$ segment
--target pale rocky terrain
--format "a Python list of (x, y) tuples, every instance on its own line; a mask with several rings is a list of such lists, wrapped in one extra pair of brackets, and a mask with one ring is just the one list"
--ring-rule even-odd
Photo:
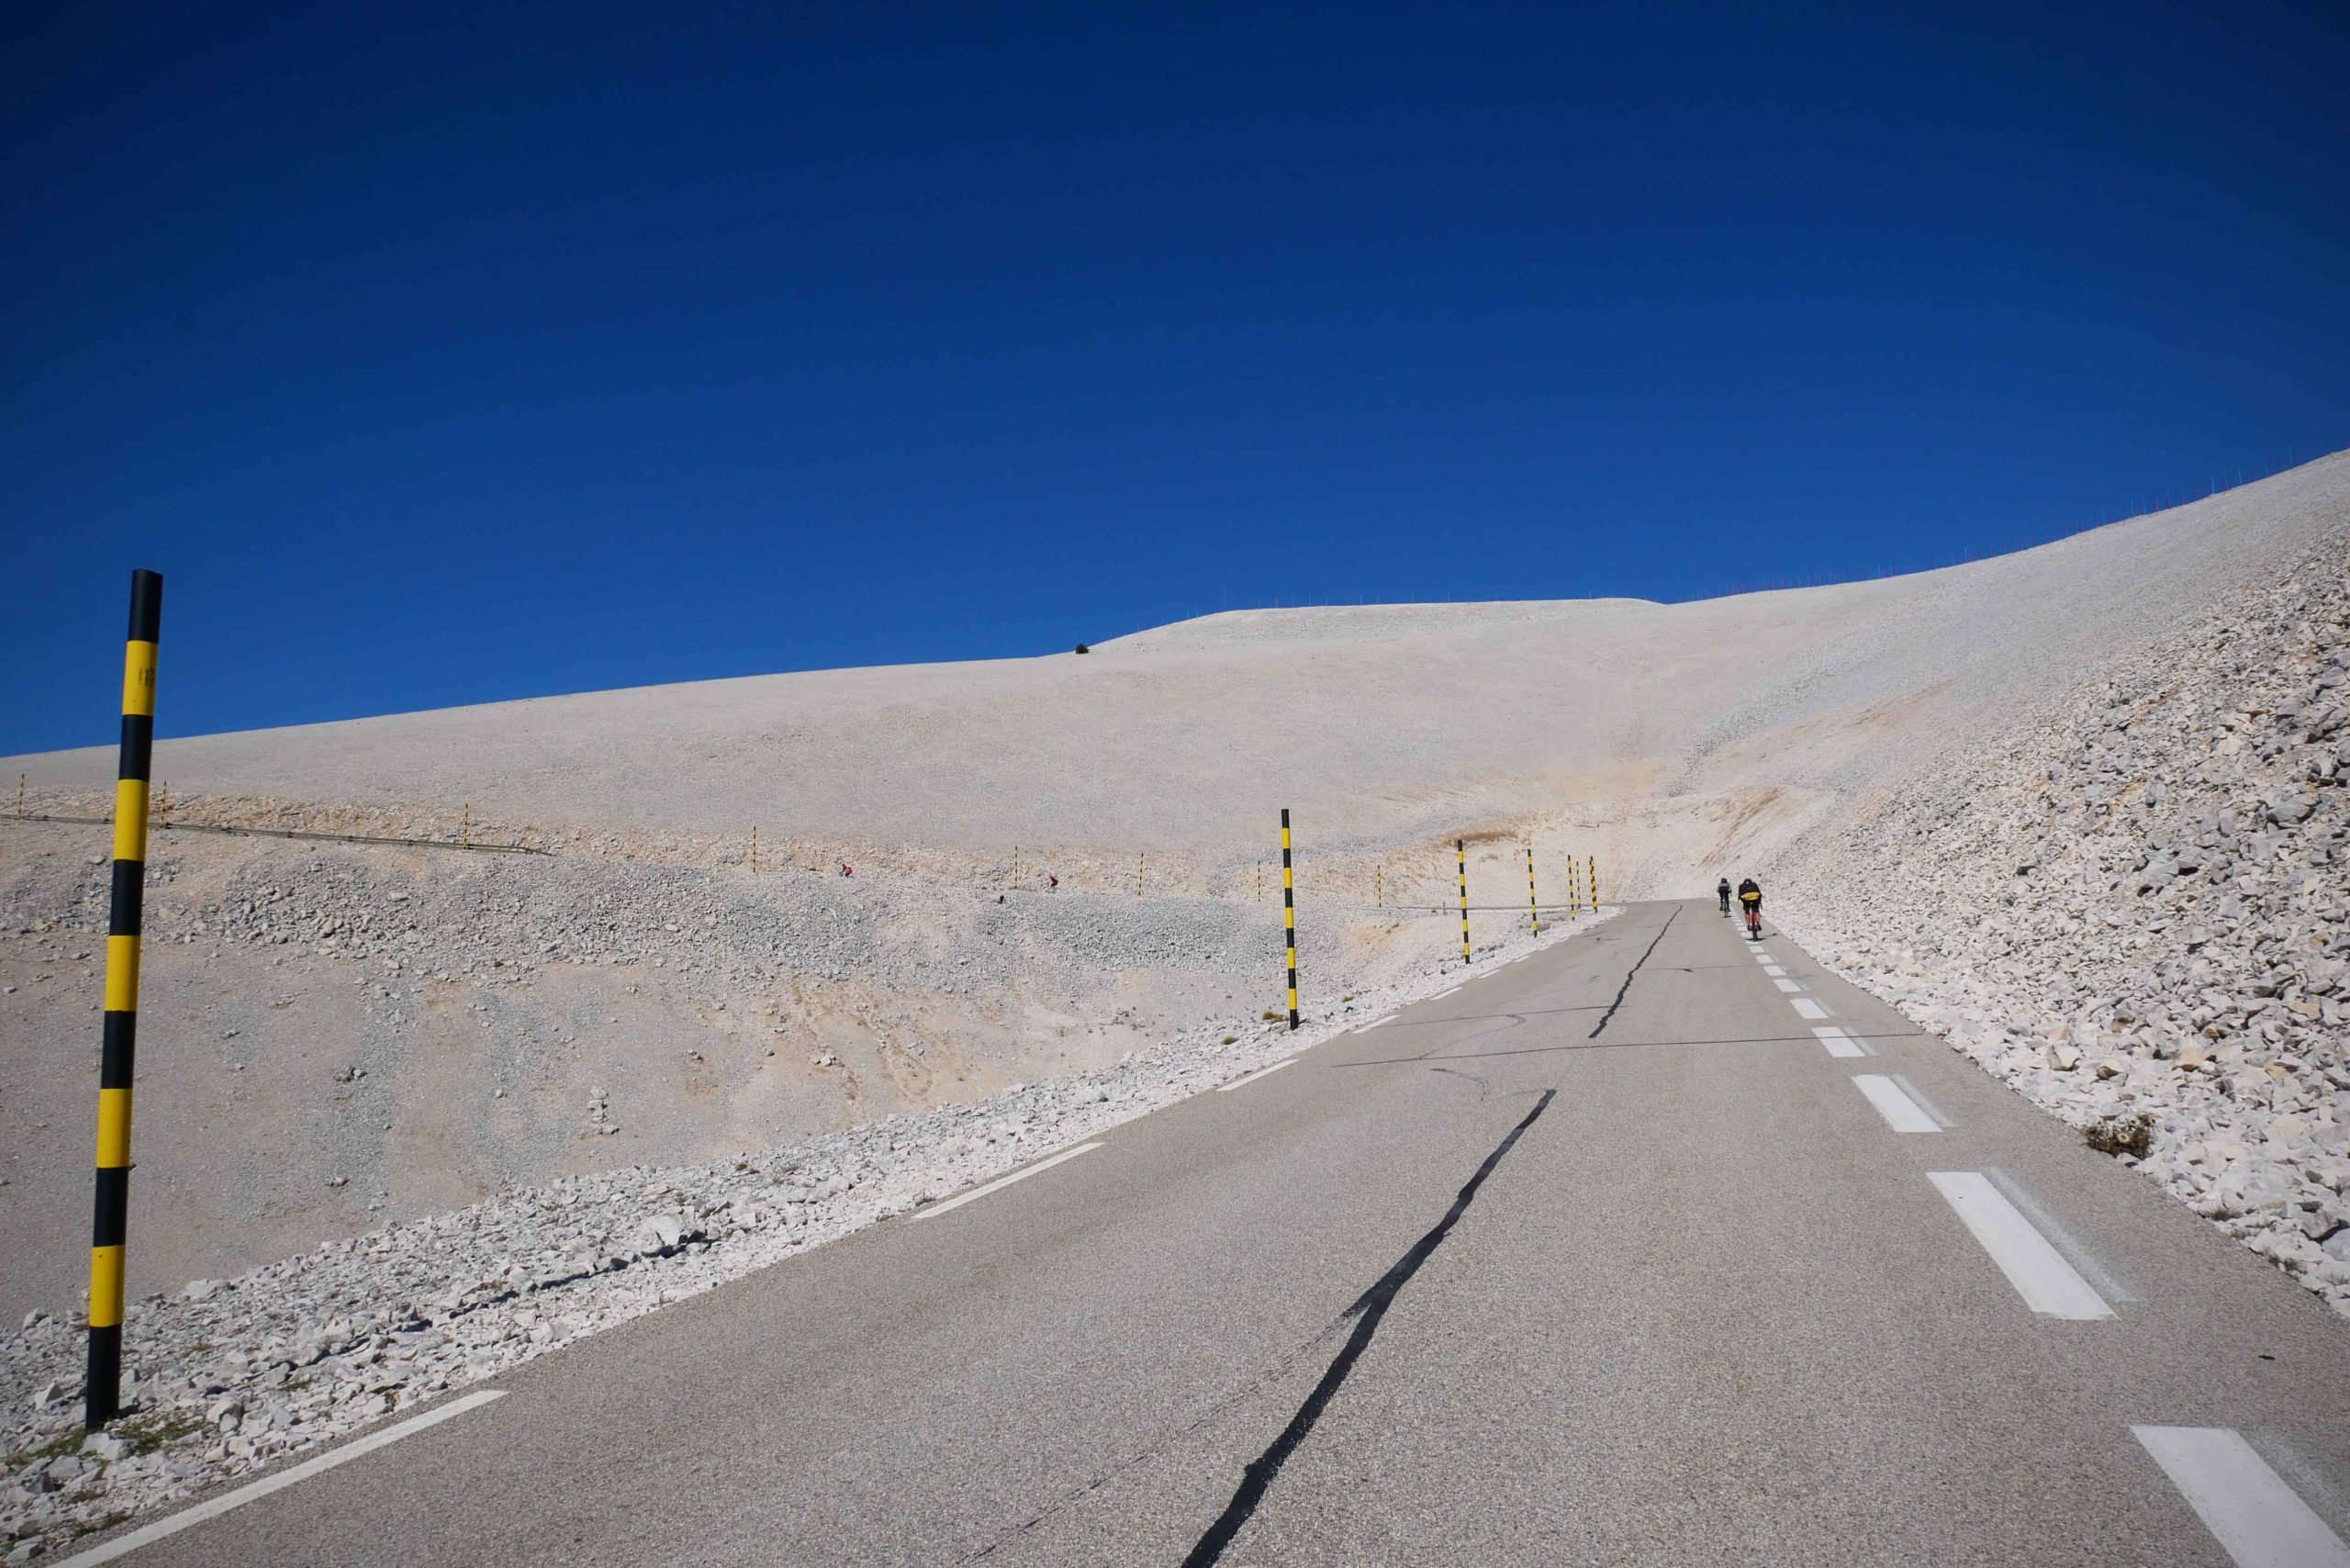
[(2095, 1135), (2188, 1204), (2350, 1313), (2350, 546), (2337, 534), (2272, 590), (2247, 596), (2100, 674), (2009, 744), (1964, 751), (1852, 824), (1787, 854), (1777, 895), (1791, 932), (1839, 968), (2031, 1098)]
[[(1608, 600), (1234, 612), (1097, 644), (1088, 655), (756, 678), (221, 736), (171, 739), (168, 627), (157, 764), (175, 821), (523, 845), (532, 855), (156, 833), (151, 853), (130, 1254), (140, 1417), (117, 1448), (77, 1449), (74, 1406), (105, 890), (104, 826), (0, 821), (0, 1308), (26, 1327), (0, 1342), (0, 1524), (28, 1556), (106, 1517), (207, 1483), (1058, 1147), (1289, 1049), (1263, 1014), (1281, 1001), (1277, 812), (1295, 809), (1307, 1013), (1320, 1034), (1457, 978), (1451, 842), (1468, 838), (1481, 952), (1525, 946), (1523, 846), (1536, 849), (1546, 904), (1565, 902), (1567, 857), (1596, 857), (1604, 899), (1704, 893), (1720, 870), (1761, 869), (1791, 930), (2045, 1104), (2143, 1153), (2126, 1155), (2338, 1302), (2344, 1068), (2338, 718), (2350, 456), (2337, 456), (2190, 506), (1946, 572), (1681, 605)], [(113, 755), (99, 748), (14, 760), (33, 813), (102, 815)]]

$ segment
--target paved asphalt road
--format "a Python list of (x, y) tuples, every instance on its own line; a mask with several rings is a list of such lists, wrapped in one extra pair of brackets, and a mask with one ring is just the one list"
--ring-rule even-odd
[[(1710, 903), (1655, 904), (1468, 983), (1228, 1093), (1208, 1093), (1106, 1134), (1101, 1147), (928, 1220), (904, 1216), (515, 1371), (502, 1398), (131, 1553), (137, 1568), (274, 1564), (2212, 1564), (2300, 1561), (2350, 1527), (2350, 1323), (1952, 1052), (1772, 935), (1773, 975)], [(2232, 1429), (2267, 1481), (2232, 1559), (2133, 1426)], [(2012, 1242), (2013, 1280), (1960, 1212)]]

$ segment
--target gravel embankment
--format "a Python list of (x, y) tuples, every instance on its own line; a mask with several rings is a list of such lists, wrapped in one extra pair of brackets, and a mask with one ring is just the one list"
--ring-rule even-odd
[(1792, 934), (1845, 975), (1903, 1010), (2350, 1315), (2350, 585), (2338, 536), (2277, 587), (2210, 616), (2076, 691), (2005, 745), (1975, 755), (1901, 790), (1880, 814), (1790, 854), (1773, 903)]
[[(1447, 969), (1358, 994), (1315, 1012), (1294, 1036), (1270, 1019), (1235, 1034), (1214, 1025), (1182, 1033), (1102, 1072), (1016, 1087), (986, 1098), (696, 1168), (622, 1170), (576, 1177), (338, 1242), (228, 1281), (204, 1281), (135, 1304), (127, 1327), (128, 1394), (138, 1413), (85, 1441), (78, 1406), (84, 1338), (69, 1323), (38, 1313), (0, 1343), (0, 1385), (13, 1392), (0, 1435), (7, 1458), (0, 1525), (12, 1562), (29, 1561), (92, 1530), (272, 1463), (436, 1395), (979, 1182), (1323, 1041), (1460, 980)], [(1485, 967), (1586, 931), (1612, 912), (1550, 925), (1539, 939), (1516, 931), (1479, 949)]]

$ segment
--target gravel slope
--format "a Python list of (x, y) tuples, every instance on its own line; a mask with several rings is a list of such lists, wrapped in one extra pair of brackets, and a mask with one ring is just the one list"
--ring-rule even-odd
[(2097, 678), (2002, 742), (1955, 757), (1853, 824), (1785, 856), (1775, 912), (1820, 953), (2024, 1093), (2093, 1134), (2183, 1201), (2350, 1313), (2350, 539), (2337, 532), (2274, 588), (2242, 598)]

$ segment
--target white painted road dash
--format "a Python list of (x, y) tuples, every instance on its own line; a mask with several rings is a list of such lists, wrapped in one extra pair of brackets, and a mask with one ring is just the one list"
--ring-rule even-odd
[(1774, 980), (1774, 986), (1783, 993), (1800, 992), (1803, 989), (1797, 981), (1782, 976)]
[(2033, 1312), (2062, 1318), (2086, 1320), (2112, 1317), (2111, 1307), (1982, 1172), (1975, 1171), (1933, 1171), (1928, 1177)]
[(1824, 1019), (1829, 1016), (1828, 1011), (1820, 1002), (1807, 996), (1799, 996), (1791, 999), (1791, 1004), (1799, 1016), (1811, 1020)]
[(60, 1562), (56, 1568), (85, 1568), (105, 1562), (332, 1468), (503, 1396), (504, 1390), (483, 1390), (465, 1395), (226, 1494), (199, 1504)]
[(1831, 1025), (1819, 1025), (1813, 1028), (1813, 1032), (1831, 1056), (1841, 1058), (1858, 1058), (1870, 1054), (1861, 1043), (1850, 1037), (1841, 1027)]
[(1217, 1086), (1218, 1092), (1229, 1092), (1256, 1081), (1294, 1063), (1296, 1058), (1286, 1058), (1257, 1070), (1231, 1082)]
[(2350, 1568), (2350, 1549), (2262, 1459), (2241, 1435), (2233, 1429), (2132, 1426), (2133, 1434), (2162, 1468), (2239, 1568)]
[(1764, 973), (1775, 977), (1784, 975), (1785, 971), (1784, 968), (1775, 962), (1766, 958), (1762, 965)]
[(1079, 1145), (968, 1192), (933, 1205), (912, 1216), (916, 1222), (934, 1217), (1102, 1146), (1097, 1142)]
[(1874, 1074), (1854, 1075), (1852, 1081), (1876, 1109), (1894, 1131), (1903, 1133), (1930, 1133), (1942, 1130), (1940, 1125), (1888, 1077)]

